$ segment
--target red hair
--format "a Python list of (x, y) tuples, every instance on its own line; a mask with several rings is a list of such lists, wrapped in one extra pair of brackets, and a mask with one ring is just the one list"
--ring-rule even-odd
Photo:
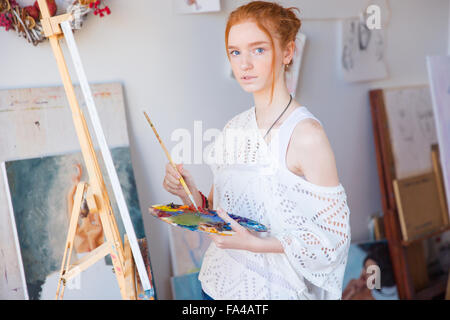
[[(301, 20), (295, 15), (294, 10), (301, 11), (295, 7), (285, 8), (276, 3), (264, 1), (253, 1), (245, 5), (241, 6), (236, 9), (229, 15), (225, 31), (225, 46), (228, 58), (230, 60), (228, 49), (228, 38), (230, 30), (233, 25), (249, 21), (255, 22), (259, 29), (265, 33), (270, 40), (273, 52), (272, 63), (272, 77), (271, 96), (270, 103), (272, 101), (275, 79), (275, 48), (274, 41), (272, 34), (276, 35), (279, 40), (282, 49), (284, 49), (290, 41), (295, 41), (296, 36), (301, 26)], [(288, 65), (288, 69), (292, 64), (292, 59)]]

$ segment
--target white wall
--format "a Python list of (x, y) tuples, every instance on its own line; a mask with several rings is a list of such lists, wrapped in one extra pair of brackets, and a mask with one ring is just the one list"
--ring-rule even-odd
[[(253, 105), (252, 97), (226, 76), (227, 64), (224, 48), (224, 29), (228, 12), (246, 1), (222, 0), (222, 12), (180, 16), (172, 13), (172, 1), (135, 1), (108, 1), (113, 14), (101, 19), (91, 16), (76, 37), (88, 78), (93, 82), (121, 81), (124, 85), (132, 158), (147, 235), (150, 240), (150, 252), (158, 297), (164, 299), (171, 298), (169, 277), (171, 273), (167, 225), (148, 216), (146, 208), (152, 204), (175, 201), (161, 186), (166, 158), (141, 112), (142, 107), (147, 109), (159, 132), (169, 148), (175, 144), (169, 138), (173, 129), (186, 128), (193, 131), (193, 120), (203, 120), (203, 130), (210, 128), (221, 128), (228, 119)], [(392, 18), (387, 33), (387, 48), (386, 55), (391, 78), (377, 83), (348, 84), (341, 81), (338, 69), (338, 21), (304, 21), (302, 28), (308, 39), (297, 95), (299, 102), (307, 106), (323, 123), (335, 152), (340, 179), (346, 189), (351, 213), (352, 238), (357, 241), (367, 239), (367, 219), (370, 214), (381, 210), (381, 206), (368, 94), (368, 90), (377, 87), (426, 83), (425, 54), (446, 54), (449, 20), (448, 0), (391, 0)], [(61, 85), (61, 80), (48, 42), (34, 47), (12, 32), (0, 32), (0, 89)], [(362, 2), (354, 0), (336, 2), (331, 0), (299, 0), (280, 3), (302, 7), (303, 17), (343, 17), (356, 15)], [(212, 175), (206, 165), (187, 166), (193, 173), (201, 190), (208, 192)]]

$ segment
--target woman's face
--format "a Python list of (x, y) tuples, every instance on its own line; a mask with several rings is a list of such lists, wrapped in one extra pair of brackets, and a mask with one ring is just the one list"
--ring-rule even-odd
[[(256, 92), (270, 88), (272, 83), (272, 60), (273, 52), (269, 37), (253, 22), (245, 22), (231, 27), (228, 38), (228, 51), (233, 74), (243, 89), (248, 92)], [(275, 81), (277, 81), (283, 62), (281, 51), (278, 40), (273, 36), (275, 42), (276, 58), (275, 64), (276, 68), (275, 73)]]

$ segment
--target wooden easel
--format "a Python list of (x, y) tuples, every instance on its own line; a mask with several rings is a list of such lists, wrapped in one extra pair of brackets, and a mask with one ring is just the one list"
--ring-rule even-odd
[[(74, 89), (58, 39), (64, 36), (59, 24), (66, 21), (70, 21), (74, 18), (69, 14), (50, 17), (49, 9), (45, 0), (38, 0), (42, 16), (41, 20), (45, 36), (49, 39), (58, 67), (69, 103), (78, 139), (80, 143), (82, 155), (88, 172), (89, 182), (80, 182), (77, 186), (71, 218), (65, 248), (56, 295), (56, 299), (62, 299), (67, 281), (79, 274), (104, 257), (109, 254), (111, 258), (121, 294), (123, 299), (133, 299), (137, 295), (133, 292), (134, 284), (133, 269), (133, 257), (130, 251), (125, 252), (115, 219), (103, 177), (84, 115), (78, 104)], [(78, 261), (71, 265), (71, 254), (73, 249), (75, 234), (81, 209), (85, 200), (90, 212), (98, 212), (105, 237), (105, 242)], [(126, 255), (129, 261), (124, 260)]]
[[(395, 169), (393, 152), (390, 141), (390, 135), (384, 98), (384, 93), (382, 89), (377, 89), (369, 91), (374, 136), (382, 204), (384, 214), (383, 217), (385, 233), (388, 241), (391, 261), (393, 266), (398, 293), (400, 299), (430, 299), (445, 292), (446, 284), (448, 275), (446, 275), (432, 281), (425, 279), (415, 278), (414, 275), (421, 274), (426, 267), (416, 260), (424, 260), (422, 248), (422, 241), (447, 231), (450, 229), (450, 225), (445, 225), (440, 229), (436, 231), (411, 240), (405, 241), (402, 235), (394, 189)], [(436, 150), (429, 150), (434, 163), (438, 158), (436, 155)], [(437, 167), (435, 162), (433, 167)]]

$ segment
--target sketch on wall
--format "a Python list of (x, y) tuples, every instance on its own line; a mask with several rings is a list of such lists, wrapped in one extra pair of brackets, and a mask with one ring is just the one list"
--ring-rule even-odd
[(437, 143), (436, 129), (431, 100), (430, 91), (428, 86), (419, 86), (415, 87), (384, 89), (384, 98), (393, 153), (395, 166), (395, 175), (397, 179), (405, 178), (429, 172), (432, 170), (431, 153), (431, 146)]
[(200, 13), (207, 12), (215, 12), (220, 11), (221, 7), (220, 6), (220, 0), (173, 0), (173, 4), (176, 12), (180, 14)]
[(427, 60), (428, 75), (430, 84), (435, 123), (440, 153), (440, 159), (448, 207), (450, 208), (450, 125), (450, 56), (429, 56)]
[(340, 23), (340, 34), (341, 48), (340, 61), (339, 65), (343, 75), (344, 80), (348, 82), (354, 82), (385, 79), (388, 75), (384, 54), (385, 42), (384, 29), (375, 29), (371, 30), (368, 28), (364, 19), (355, 17), (355, 18), (344, 19)]

